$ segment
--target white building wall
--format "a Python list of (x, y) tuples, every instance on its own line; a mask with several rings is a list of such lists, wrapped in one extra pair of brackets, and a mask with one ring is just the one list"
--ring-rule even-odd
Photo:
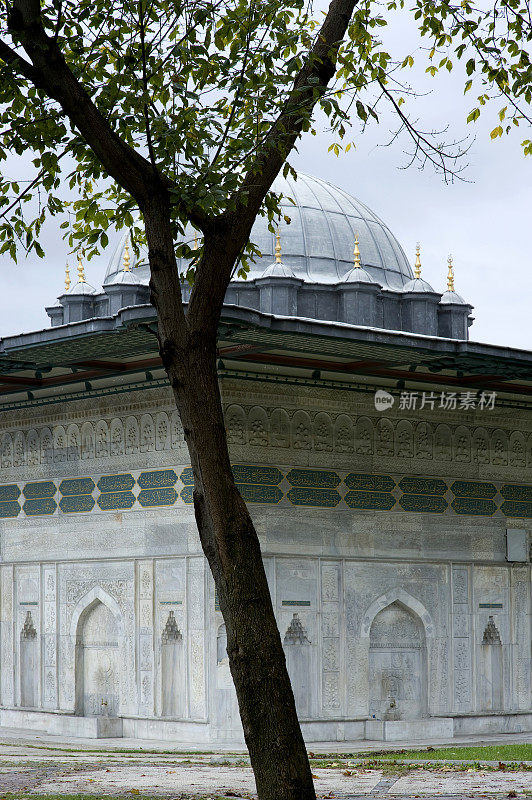
[[(505, 562), (506, 508), (521, 512), (528, 499), (506, 506), (509, 486), (526, 498), (531, 487), (532, 443), (529, 418), (497, 412), (488, 418), (473, 415), (465, 427), (449, 413), (381, 416), (371, 409), (371, 396), (325, 389), (311, 391), (265, 383), (253, 388), (229, 381), (223, 386), (232, 455), (260, 536), (270, 588), (282, 638), (297, 614), (309, 643), (289, 658), (309, 670), (310, 695), (303, 729), (310, 738), (361, 738), (369, 712), (370, 662), (383, 664), (384, 679), (391, 692), (401, 690), (401, 639), (387, 632), (389, 655), (372, 656), (371, 626), (376, 616), (392, 604), (423, 626), (423, 673), (420, 677), (430, 718), (454, 718), (457, 731), (494, 729), (493, 708), (486, 708), (486, 685), (500, 675), (502, 707), (495, 710), (502, 729), (531, 727), (530, 662), (530, 565)], [(188, 458), (169, 392), (159, 389), (85, 402), (51, 404), (36, 411), (21, 451), (22, 414), (14, 411), (2, 416), (4, 443), (0, 456), (0, 503), (20, 503), (18, 516), (0, 518), (0, 692), (5, 724), (7, 710), (21, 708), (20, 632), (29, 609), (38, 635), (38, 709), (72, 715), (76, 706), (76, 642), (84, 609), (97, 601), (108, 605), (116, 620), (120, 646), (120, 711), (125, 733), (199, 741), (234, 739), (242, 735), (227, 660), (218, 657), (217, 636), (223, 621), (216, 605), (213, 582), (200, 549), (190, 498)], [(162, 633), (172, 609), (183, 642), (182, 718), (163, 720)], [(481, 642), (491, 615), (501, 640), (500, 663)], [(90, 479), (93, 485), (73, 501), (66, 481)], [(28, 484), (53, 483), (50, 497), (29, 498)], [(350, 475), (382, 477), (383, 485), (353, 486)], [(530, 517), (511, 517), (511, 527), (529, 530)], [(355, 507), (365, 491), (377, 507)], [(456, 503), (469, 503), (470, 514), (456, 513)], [(432, 480), (433, 495), (424, 490), (422, 480)], [(19, 500), (6, 499), (19, 487)], [(372, 645), (387, 652), (385, 640)], [(428, 508), (411, 511), (417, 502)]]

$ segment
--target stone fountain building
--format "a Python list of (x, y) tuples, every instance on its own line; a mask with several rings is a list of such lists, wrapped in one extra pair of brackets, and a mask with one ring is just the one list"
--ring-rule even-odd
[[(302, 174), (298, 181), (278, 181), (289, 223), (281, 231), (282, 253), (262, 219), (252, 234), (263, 255), (245, 281), (235, 280), (228, 289), (219, 336), (219, 372), (235, 476), (257, 526), (304, 734), (309, 741), (443, 737), (471, 733), (532, 730), (529, 536), (532, 523), (532, 353), (468, 340), (472, 307), (455, 292), (451, 270), (446, 291), (436, 290), (421, 278), (418, 258), (414, 274), (396, 238), (375, 214), (344, 191)], [(205, 744), (241, 741), (242, 734), (227, 660), (224, 624), (193, 521), (191, 473), (182, 430), (157, 352), (154, 309), (150, 306), (145, 257), (135, 259), (123, 238), (97, 291), (87, 283), (81, 264), (77, 281), (47, 310), (53, 324), (48, 329), (2, 339), (0, 347), (0, 725), (86, 736), (131, 736)]]

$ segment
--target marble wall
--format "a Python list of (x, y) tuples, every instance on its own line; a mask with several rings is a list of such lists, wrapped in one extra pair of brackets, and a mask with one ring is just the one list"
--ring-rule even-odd
[[(313, 735), (332, 738), (367, 718), (392, 722), (422, 718), (523, 714), (531, 710), (530, 563), (510, 564), (505, 560), (506, 527), (530, 531), (532, 514), (532, 423), (523, 413), (473, 412), (464, 422), (450, 412), (377, 415), (367, 394), (259, 384), (252, 390), (236, 381), (225, 381), (223, 388), (235, 475), (250, 506), (262, 544), (268, 579), (301, 719), (315, 723)], [(33, 708), (56, 713), (103, 716), (146, 721), (142, 735), (193, 738), (201, 728), (203, 740), (237, 740), (243, 735), (225, 648), (224, 627), (208, 568), (201, 552), (190, 501), (191, 479), (181, 429), (164, 388), (101, 399), (97, 408), (82, 401), (44, 406), (28, 430), (20, 425), (20, 414), (5, 411), (1, 419), (0, 514), (0, 696), (3, 709)]]
[[(421, 717), (529, 711), (530, 707), (529, 633), (517, 620), (530, 621), (529, 596), (516, 583), (529, 587), (528, 567), (381, 562), (284, 553), (265, 558), (299, 714), (303, 720), (337, 720), (348, 719), (407, 720)], [(213, 738), (233, 740), (241, 735), (236, 699), (230, 676), (223, 623), (216, 607), (212, 582), (199, 555), (130, 561), (57, 564), (59, 617), (55, 634), (36, 629), (35, 620), (43, 619), (50, 587), (41, 581), (33, 595), (26, 566), (2, 567), (2, 702), (5, 707), (55, 709), (84, 716), (97, 715), (207, 721)], [(12, 659), (5, 658), (6, 646), (11, 640), (12, 618), (23, 621)], [(58, 695), (52, 706), (55, 682), (49, 678), (51, 651), (58, 653)], [(13, 599), (18, 613), (11, 613)], [(162, 575), (160, 584), (151, 576)]]

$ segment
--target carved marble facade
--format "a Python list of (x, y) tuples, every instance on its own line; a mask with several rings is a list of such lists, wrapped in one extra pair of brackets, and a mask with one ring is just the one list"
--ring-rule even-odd
[[(375, 412), (368, 394), (259, 383), (252, 391), (231, 378), (222, 385), (234, 472), (250, 505), (261, 538), (267, 574), (304, 732), (309, 741), (363, 738), (371, 721), (407, 725), (414, 720), (450, 720), (457, 730), (494, 730), (496, 717), (502, 729), (532, 729), (530, 670), (530, 566), (505, 562), (505, 528), (530, 528), (532, 427), (525, 414), (472, 413), (466, 423), (450, 412)], [(101, 400), (97, 408), (81, 400), (46, 405), (34, 411), (31, 425), (22, 425), (19, 411), (4, 412), (0, 437), (0, 505), (7, 509), (1, 524), (3, 562), (0, 566), (0, 724), (35, 726), (51, 710), (54, 721), (98, 716), (122, 720), (125, 735), (203, 742), (241, 740), (242, 732), (227, 659), (225, 631), (208, 568), (201, 552), (190, 502), (191, 477), (181, 428), (166, 388), (152, 388)], [(15, 516), (8, 516), (10, 502), (21, 506)], [(522, 515), (509, 520), (507, 503)], [(110, 502), (111, 495), (122, 497), (122, 505)]]
[[(514, 469), (532, 467), (532, 432), (524, 426), (520, 429), (497, 420), (467, 427), (455, 421), (443, 422), (409, 419), (389, 419), (380, 415), (333, 413), (324, 411), (280, 408), (228, 403), (226, 409), (228, 439), (232, 447), (266, 448), (313, 452), (319, 456), (316, 463), (322, 463), (328, 454), (421, 461), (428, 470), (430, 461)], [(105, 470), (105, 461), (119, 459), (123, 464), (139, 463), (137, 456), (183, 450), (185, 445), (182, 427), (176, 411), (169, 407), (167, 411), (87, 420), (74, 422), (53, 425), (21, 429), (11, 428), (0, 433), (0, 479), (4, 481), (22, 472), (29, 478), (44, 466), (57, 465), (59, 474), (65, 471), (60, 465), (80, 462), (89, 469), (95, 461)]]

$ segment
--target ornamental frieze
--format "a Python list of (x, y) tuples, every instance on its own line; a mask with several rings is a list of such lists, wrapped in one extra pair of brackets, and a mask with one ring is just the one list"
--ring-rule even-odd
[[(413, 422), (405, 419), (393, 420), (383, 417), (358, 416), (276, 408), (230, 404), (225, 411), (228, 440), (231, 447), (258, 448), (273, 448), (322, 454), (350, 455), (446, 462), (461, 464), (488, 465), (518, 469), (532, 466), (532, 435), (519, 431), (506, 431), (499, 427), (453, 425), (445, 423)], [(183, 429), (176, 410), (119, 417), (6, 432), (0, 439), (0, 469), (7, 470), (67, 463), (121, 458), (138, 454), (180, 450), (185, 447)]]

